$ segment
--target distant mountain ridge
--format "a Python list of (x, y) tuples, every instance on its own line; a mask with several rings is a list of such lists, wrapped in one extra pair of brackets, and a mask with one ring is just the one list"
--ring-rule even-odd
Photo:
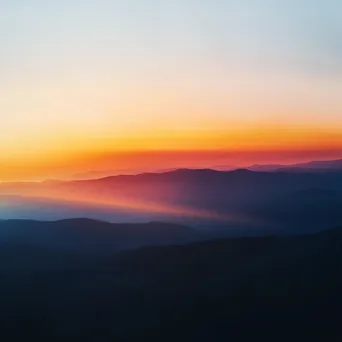
[[(282, 164), (255, 164), (243, 167), (231, 165), (212, 165), (209, 169), (220, 171), (232, 171), (236, 169), (243, 168), (255, 171), (262, 171), (266, 172), (279, 171), (285, 171), (294, 172), (300, 169), (305, 169), (311, 172), (316, 172), (332, 170), (342, 170), (342, 158), (337, 160), (317, 161), (312, 161), (303, 163), (289, 164), (288, 165)], [(171, 171), (195, 169), (194, 168), (180, 167), (174, 167), (172, 168), (163, 168), (127, 169), (106, 170), (100, 171), (90, 171), (73, 175), (69, 180), (84, 180), (104, 178), (112, 176), (131, 175), (137, 175), (145, 173), (166, 173)], [(201, 167), (196, 169), (202, 169)]]
[[(342, 173), (337, 169), (333, 172), (265, 172), (246, 169), (236, 169), (232, 171), (220, 171), (209, 169), (179, 169), (162, 173), (147, 173), (136, 175), (121, 175), (89, 180), (55, 182), (0, 184), (0, 200), (3, 204), (0, 208), (0, 216), (9, 218), (26, 217), (44, 219), (51, 213), (53, 219), (67, 217), (78, 217), (82, 216), (114, 222), (130, 222), (163, 221), (182, 223), (192, 226), (203, 225), (212, 228), (214, 224), (222, 225), (226, 229), (228, 225), (237, 235), (239, 231), (261, 232), (270, 227), (295, 231), (323, 227), (327, 225), (338, 225), (342, 223)], [(55, 208), (62, 205), (62, 214), (53, 215)], [(32, 209), (21, 212), (27, 205)], [(15, 209), (11, 215), (11, 207)], [(20, 200), (14, 196), (21, 196)]]
[(338, 171), (342, 171), (342, 159), (337, 160), (317, 161), (312, 161), (304, 163), (300, 163), (287, 165), (277, 164), (271, 164), (267, 165), (257, 164), (247, 167), (249, 170), (256, 171), (275, 172), (273, 171), (296, 172), (300, 171), (305, 172), (315, 172)]

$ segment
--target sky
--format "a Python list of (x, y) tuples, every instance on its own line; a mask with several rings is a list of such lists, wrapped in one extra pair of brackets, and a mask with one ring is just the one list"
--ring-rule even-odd
[(246, 164), (257, 162), (293, 162), (314, 159), (342, 158), (342, 4), (340, 0), (111, 0), (2, 0), (0, 4), (0, 128), (0, 180), (18, 180), (62, 177), (86, 170), (112, 169), (183, 166), (202, 167), (217, 164)]

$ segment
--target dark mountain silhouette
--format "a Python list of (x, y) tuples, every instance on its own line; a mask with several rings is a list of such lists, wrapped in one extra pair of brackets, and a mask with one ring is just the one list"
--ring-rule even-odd
[[(281, 338), (288, 338), (297, 332), (304, 333), (307, 338), (320, 332), (340, 339), (341, 333), (338, 327), (338, 318), (342, 303), (342, 277), (340, 272), (342, 268), (342, 229), (335, 229), (311, 235), (306, 235), (295, 237), (272, 237), (227, 239), (193, 244), (188, 246), (147, 248), (123, 254), (115, 266), (133, 276), (137, 275), (147, 283), (151, 293), (158, 293), (158, 297), (171, 312), (172, 322), (163, 322), (163, 328), (172, 333), (172, 326), (176, 322), (185, 322), (182, 326), (185, 336), (205, 341), (207, 336), (214, 336), (220, 340), (236, 337), (238, 341), (247, 340), (257, 333), (273, 335), (272, 329), (283, 329)], [(160, 305), (160, 301), (157, 306), (149, 306), (150, 317), (145, 317), (147, 321), (157, 319), (157, 309)], [(174, 300), (181, 304), (177, 306), (171, 304)], [(299, 324), (294, 329), (293, 323)], [(172, 337), (177, 338), (177, 333)]]
[(302, 167), (306, 167), (314, 169), (319, 169), (317, 168), (326, 169), (337, 169), (341, 170), (342, 168), (342, 159), (338, 159), (340, 160), (321, 161), (312, 161), (307, 163), (297, 164), (297, 166)]
[[(187, 245), (150, 247), (106, 256), (100, 260), (83, 262), (80, 267), (54, 269), (15, 271), (1, 271), (0, 298), (2, 305), (0, 326), (4, 340), (20, 340), (24, 337), (37, 341), (79, 340), (92, 341), (133, 341), (142, 336), (149, 341), (210, 341), (249, 341), (253, 338), (274, 341), (274, 335), (279, 341), (298, 340), (322, 340), (337, 341), (341, 339), (340, 318), (342, 303), (342, 229), (333, 229), (313, 234), (288, 237), (231, 238), (192, 243)], [(50, 250), (40, 251), (40, 258), (53, 258)], [(67, 266), (70, 262), (69, 255), (60, 252)], [(75, 229), (74, 234), (83, 234), (82, 229)], [(86, 220), (82, 224), (92, 226), (93, 222)], [(99, 224), (98, 232), (108, 228)]]
[(275, 164), (263, 165), (256, 164), (246, 167), (250, 170), (254, 171), (271, 172), (275, 171), (298, 172), (319, 172), (338, 171), (342, 171), (342, 159), (337, 160), (321, 161), (313, 161), (305, 163), (300, 163), (288, 165)]
[[(31, 257), (31, 253), (24, 253), (24, 251), (49, 251), (52, 253), (64, 252), (71, 257), (73, 252), (73, 254), (77, 253), (78, 257), (85, 256), (97, 256), (110, 255), (124, 249), (135, 248), (148, 245), (156, 245), (186, 243), (200, 238), (200, 234), (191, 228), (180, 225), (159, 222), (155, 222), (136, 224), (115, 224), (87, 219), (71, 219), (65, 220), (46, 222), (27, 220), (4, 220), (0, 221), (0, 243), (3, 251), (6, 246), (19, 249), (23, 247), (23, 251), (19, 253), (13, 253), (13, 257), (18, 261), (21, 259), (26, 260), (28, 254)], [(9, 255), (7, 255), (5, 265), (9, 263)]]
[(130, 168), (122, 169), (104, 170), (98, 171), (90, 171), (82, 173), (75, 174), (71, 176), (69, 180), (83, 180), (96, 179), (114, 176), (127, 175), (135, 175), (148, 172), (153, 173), (160, 173), (172, 171), (179, 169), (175, 167), (162, 169), (163, 168), (149, 168), (145, 167), (145, 168), (134, 169)]
[(275, 171), (281, 168), (286, 167), (285, 165), (279, 164), (256, 164), (249, 166), (246, 168), (252, 171), (269, 172)]
[[(340, 322), (342, 303), (342, 228), (326, 229), (342, 226), (342, 174), (337, 167), (319, 172), (294, 172), (289, 170), (274, 172), (256, 172), (245, 169), (223, 172), (207, 169), (180, 169), (162, 173), (115, 176), (91, 180), (0, 184), (0, 211), (3, 216), (24, 217), (28, 214), (63, 217), (82, 211), (89, 217), (105, 217), (111, 213), (113, 220), (124, 212), (127, 218), (147, 217), (150, 223), (112, 224), (102, 220), (76, 219), (41, 222), (32, 220), (0, 220), (0, 327), (3, 341), (20, 341), (26, 339), (37, 341), (134, 341), (141, 339), (149, 341), (281, 341), (342, 340)], [(161, 218), (181, 223), (165, 223)], [(310, 168), (322, 168), (314, 163)]]
[[(305, 172), (303, 171), (312, 172), (319, 172), (331, 170), (342, 170), (342, 159), (338, 160), (322, 161), (314, 161), (287, 165), (281, 164), (256, 164), (248, 166), (246, 168), (253, 171), (270, 172), (276, 171)], [(182, 167), (164, 168), (157, 168), (145, 167), (143, 168), (136, 168), (134, 169), (130, 168), (106, 170), (94, 170), (75, 174), (70, 177), (71, 180), (84, 180), (122, 175), (135, 175), (148, 172), (151, 173), (162, 173), (176, 170)], [(224, 164), (220, 165), (213, 165), (209, 168), (220, 171), (231, 171), (238, 168), (237, 166), (229, 164)]]
[(276, 169), (275, 172), (283, 172), (302, 173), (333, 173), (342, 172), (342, 167), (340, 168), (323, 168), (295, 167), (281, 167), (283, 168)]

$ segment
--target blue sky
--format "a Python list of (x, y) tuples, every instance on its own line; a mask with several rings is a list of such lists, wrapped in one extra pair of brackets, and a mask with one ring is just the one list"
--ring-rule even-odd
[[(341, 2), (337, 0), (276, 0), (247, 0), (243, 1), (207, 0), (176, 0), (172, 1), (134, 0), (111, 1), (105, 0), (50, 0), (6, 0), (1, 2), (1, 41), (4, 50), (2, 54), (2, 69), (13, 65), (23, 68), (43, 66), (51, 67), (51, 63), (75, 65), (77, 57), (82, 60), (93, 57), (95, 60), (108, 62), (108, 58), (118, 58), (123, 57), (129, 61), (137, 61), (137, 57), (143, 62), (147, 63), (154, 59), (161, 63), (168, 58), (195, 58), (198, 52), (213, 58), (227, 58), (228, 62), (241, 58), (258, 62), (272, 62), (281, 67), (287, 67), (301, 70), (305, 61), (312, 67), (312, 73), (318, 69), (342, 68), (338, 65), (341, 60), (342, 10)], [(137, 52), (139, 56), (128, 56)]]

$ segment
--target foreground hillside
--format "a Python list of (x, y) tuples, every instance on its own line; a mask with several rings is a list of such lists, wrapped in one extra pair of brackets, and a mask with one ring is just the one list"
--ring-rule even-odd
[(68, 219), (57, 221), (9, 220), (0, 221), (0, 268), (11, 269), (15, 268), (48, 269), (52, 267), (64, 268), (62, 267), (76, 268), (92, 259), (97, 259), (112, 255), (126, 249), (132, 249), (144, 246), (187, 243), (201, 238), (200, 234), (191, 228), (186, 226), (168, 223), (156, 222), (129, 224), (117, 224), (87, 219)]
[(169, 246), (149, 247), (105, 257), (100, 264), (88, 264), (89, 268), (59, 270), (47, 269), (43, 271), (15, 270), (1, 271), (2, 279), (0, 297), (2, 308), (0, 321), (3, 337), (20, 339), (29, 338), (38, 341), (54, 340), (111, 341), (133, 341), (140, 339), (151, 341), (246, 341), (268, 337), (272, 340), (308, 341), (314, 338), (321, 340), (336, 341), (341, 339), (340, 320), (342, 305), (342, 229), (335, 229), (309, 235), (284, 237), (235, 238), (193, 243), (181, 246)]

